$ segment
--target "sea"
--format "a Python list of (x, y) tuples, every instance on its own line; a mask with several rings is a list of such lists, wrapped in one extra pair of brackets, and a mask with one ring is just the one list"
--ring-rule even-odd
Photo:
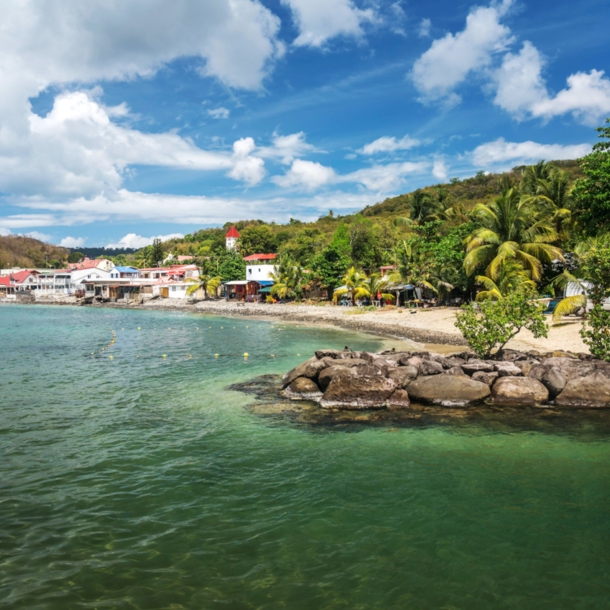
[(77, 307), (0, 306), (0, 608), (36, 610), (96, 609), (359, 610), (598, 610), (610, 606), (610, 444), (608, 435), (594, 426), (538, 428), (470, 425), (305, 426), (286, 418), (262, 417), (248, 407), (255, 397), (229, 387), (260, 376), (281, 374), (323, 347), (376, 350), (388, 345), (382, 339), (338, 329), (186, 313)]

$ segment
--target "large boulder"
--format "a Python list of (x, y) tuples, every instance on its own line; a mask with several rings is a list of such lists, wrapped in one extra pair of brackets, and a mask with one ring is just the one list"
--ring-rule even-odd
[(443, 373), (444, 369), (441, 363), (431, 360), (423, 360), (420, 366), (419, 371), (419, 375), (424, 376), (437, 375)]
[(394, 380), (399, 388), (406, 388), (410, 383), (414, 379), (418, 377), (418, 372), (416, 368), (411, 366), (403, 366), (396, 368), (389, 371), (388, 377)]
[(316, 383), (311, 379), (304, 377), (299, 377), (290, 383), (290, 385), (284, 390), (287, 397), (297, 400), (317, 400), (323, 395)]
[(461, 366), (452, 366), (452, 367), (444, 371), (444, 373), (448, 375), (461, 376), (467, 377), (467, 376), (464, 372)]
[(499, 377), (514, 376), (523, 376), (522, 369), (511, 362), (494, 362), (493, 365), (496, 372), (498, 373)]
[(555, 404), (562, 407), (585, 408), (610, 408), (610, 379), (601, 373), (597, 372), (592, 375), (571, 380), (567, 382), (564, 390), (559, 394), (555, 400)]
[(463, 371), (467, 374), (472, 376), (476, 372), (482, 371), (483, 372), (494, 372), (494, 364), (480, 360), (470, 360), (462, 366)]
[(388, 409), (393, 410), (405, 409), (410, 407), (410, 401), (409, 396), (406, 390), (402, 389), (396, 389), (388, 399), (387, 404)]
[(349, 367), (340, 364), (344, 361), (339, 361), (342, 362), (331, 366), (324, 369), (319, 373), (317, 381), (320, 389), (324, 392), (326, 390), (332, 379), (338, 375), (344, 374), (345, 375), (349, 375)]
[(540, 382), (535, 379), (528, 377), (501, 377), (494, 383), (492, 391), (492, 397), (495, 403), (518, 406), (532, 406), (546, 403), (549, 397), (549, 393), (546, 387)]
[(396, 382), (392, 379), (382, 376), (378, 368), (370, 366), (361, 366), (350, 369), (348, 374), (342, 373), (333, 377), (322, 397), (320, 403), (323, 408), (363, 409), (374, 408), (381, 408), (385, 406), (388, 399), (397, 388)]
[(446, 375), (437, 375), (433, 376), (420, 377), (409, 384), (408, 391), (412, 400), (419, 401), (430, 404), (451, 407), (460, 407), (472, 405), (481, 402), (490, 395), (490, 390), (487, 385), (464, 376)]
[(325, 358), (320, 360), (314, 356), (308, 360), (302, 363), (284, 375), (282, 382), (284, 387), (286, 387), (299, 377), (304, 377), (312, 379), (315, 379), (321, 371), (334, 363), (332, 359)]
[(320, 360), (326, 357), (334, 359), (348, 359), (353, 357), (354, 352), (347, 350), (324, 349), (315, 351), (315, 356)]
[(550, 398), (553, 399), (557, 397), (565, 388), (567, 381), (558, 368), (548, 368), (542, 375), (540, 381), (548, 390)]
[(492, 387), (496, 380), (499, 376), (498, 372), (489, 372), (479, 371), (472, 374), (472, 379), (486, 384), (488, 387)]

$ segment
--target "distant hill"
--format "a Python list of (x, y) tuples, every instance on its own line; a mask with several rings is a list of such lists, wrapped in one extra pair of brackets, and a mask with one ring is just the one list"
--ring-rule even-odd
[(0, 268), (17, 267), (32, 267), (36, 268), (57, 267), (61, 266), (66, 260), (69, 253), (68, 249), (48, 244), (29, 237), (8, 235), (10, 236), (0, 236)]
[(114, 257), (123, 254), (133, 254), (138, 250), (134, 248), (117, 248), (91, 247), (89, 248), (70, 248), (70, 252), (79, 252), (92, 259)]

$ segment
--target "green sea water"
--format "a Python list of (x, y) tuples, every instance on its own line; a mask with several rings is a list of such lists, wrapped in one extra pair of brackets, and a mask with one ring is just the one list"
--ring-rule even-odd
[[(258, 417), (245, 408), (253, 397), (226, 389), (228, 385), (268, 373), (282, 373), (321, 347), (379, 349), (380, 340), (343, 331), (178, 313), (56, 307), (1, 306), (0, 315), (0, 607), (36, 609), (109, 608), (144, 609), (448, 609), (602, 609), (610, 606), (610, 443), (603, 431), (554, 428), (553, 432), (470, 426), (318, 428)], [(116, 342), (100, 354), (92, 355), (110, 342), (115, 330)]]

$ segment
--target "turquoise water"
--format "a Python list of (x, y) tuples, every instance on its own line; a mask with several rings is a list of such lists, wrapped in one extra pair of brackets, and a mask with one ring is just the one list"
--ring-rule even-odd
[[(245, 407), (253, 398), (224, 388), (263, 373), (282, 373), (321, 346), (377, 349), (378, 340), (331, 329), (308, 329), (250, 320), (233, 320), (176, 313), (70, 308), (2, 306), (0, 310), (0, 606), (9, 608), (270, 609), (607, 609), (610, 597), (610, 444), (604, 435), (489, 430), (477, 427), (361, 428), (358, 433), (301, 427), (254, 416)], [(110, 342), (114, 329), (117, 341), (99, 356), (90, 355)]]

